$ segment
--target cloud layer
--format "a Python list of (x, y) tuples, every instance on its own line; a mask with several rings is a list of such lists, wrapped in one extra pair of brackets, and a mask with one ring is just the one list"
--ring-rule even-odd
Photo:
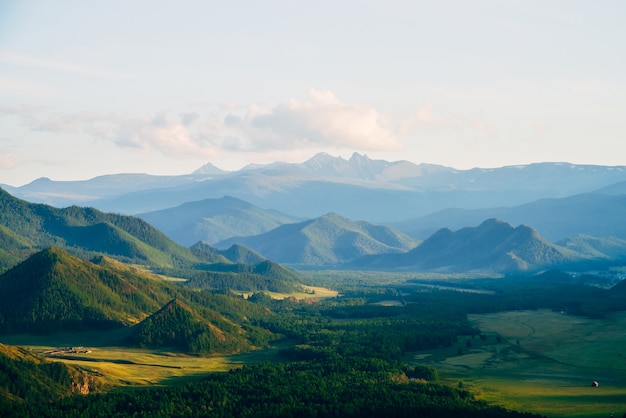
[(341, 101), (330, 91), (310, 90), (306, 100), (294, 99), (274, 107), (253, 105), (225, 112), (196, 110), (180, 114), (161, 113), (153, 115), (132, 117), (113, 114), (100, 114), (84, 112), (72, 114), (54, 114), (44, 109), (1, 107), (0, 113), (18, 116), (23, 124), (35, 131), (88, 134), (98, 139), (111, 141), (120, 147), (149, 151), (157, 151), (170, 156), (196, 156), (213, 157), (221, 151), (258, 153), (321, 148), (348, 149), (364, 151), (399, 151), (403, 146), (385, 119), (376, 109), (364, 105), (348, 104)]

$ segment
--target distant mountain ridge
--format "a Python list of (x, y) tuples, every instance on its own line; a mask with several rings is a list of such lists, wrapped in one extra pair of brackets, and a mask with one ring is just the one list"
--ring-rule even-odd
[(63, 182), (41, 181), (10, 189), (16, 196), (39, 202), (60, 206), (71, 204), (88, 204), (104, 211), (129, 214), (143, 213), (175, 207), (187, 202), (217, 199), (229, 195), (263, 208), (270, 208), (298, 218), (311, 218), (334, 212), (350, 218), (379, 223), (411, 219), (451, 207), (470, 209), (518, 205), (545, 198), (558, 198), (595, 191), (622, 182), (626, 182), (626, 166), (613, 167), (559, 163), (543, 163), (487, 169), (458, 170), (449, 167), (400, 161), (392, 162), (377, 160), (355, 153), (348, 160), (321, 153), (302, 163), (276, 163), (265, 165), (253, 165), (234, 172), (223, 172), (211, 165), (185, 176), (110, 175), (79, 182)]
[(286, 223), (292, 223), (300, 219), (283, 214), (276, 211), (263, 210), (245, 201), (228, 196), (217, 199), (207, 199), (195, 202), (188, 202), (176, 207), (148, 213), (138, 214), (137, 216), (159, 229), (175, 241), (184, 246), (190, 246), (200, 241), (204, 241), (213, 244), (228, 238), (239, 236), (255, 235), (268, 231)]
[(283, 225), (266, 233), (249, 237), (234, 237), (216, 244), (217, 247), (227, 247), (233, 244), (241, 244), (254, 250), (268, 258), (286, 264), (314, 266), (336, 265), (367, 254), (374, 254), (400, 252), (406, 251), (417, 245), (416, 241), (387, 227), (375, 225), (367, 222), (359, 221), (352, 221), (337, 214), (330, 213), (321, 217), (297, 223)]
[(416, 271), (460, 272), (505, 273), (524, 271), (533, 271), (564, 266), (581, 261), (583, 257), (576, 252), (560, 247), (545, 240), (533, 229), (525, 225), (514, 227), (507, 223), (494, 219), (488, 219), (476, 227), (468, 227), (455, 231), (445, 228), (438, 231), (413, 250), (406, 253), (369, 256), (358, 259), (348, 264), (349, 268), (374, 269), (390, 269)]
[(554, 242), (578, 235), (590, 235), (600, 237), (614, 237), (626, 239), (626, 195), (616, 195), (597, 193), (582, 194), (561, 198), (544, 199), (513, 207), (502, 207), (471, 209), (452, 208), (430, 214), (423, 217), (389, 224), (395, 228), (409, 235), (423, 240), (438, 229), (446, 227), (456, 229), (475, 224), (489, 218), (498, 218), (514, 224), (522, 224), (531, 225), (541, 233), (541, 235)]

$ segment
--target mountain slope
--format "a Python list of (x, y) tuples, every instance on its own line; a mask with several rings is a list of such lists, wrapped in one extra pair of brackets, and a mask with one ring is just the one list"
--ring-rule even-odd
[(204, 241), (212, 244), (231, 237), (255, 235), (266, 232), (283, 224), (295, 222), (296, 218), (274, 211), (263, 210), (242, 200), (228, 196), (217, 199), (210, 199), (194, 202), (189, 202), (177, 207), (136, 215), (160, 230), (175, 241), (184, 246), (189, 246), (199, 241)]
[(0, 261), (7, 263), (0, 265), (0, 269), (10, 267), (13, 261), (22, 259), (26, 255), (50, 246), (59, 246), (85, 255), (104, 253), (125, 261), (160, 267), (170, 267), (198, 262), (190, 250), (175, 243), (155, 228), (140, 219), (127, 216), (104, 213), (92, 208), (82, 208), (74, 206), (62, 209), (58, 209), (47, 205), (31, 203), (15, 198), (0, 188), (0, 224), (4, 227), (0, 228), (0, 237), (7, 245), (0, 254)]
[(269, 260), (265, 260), (255, 264), (213, 264), (190, 273), (184, 285), (191, 288), (200, 289), (222, 290), (227, 289), (246, 292), (269, 291), (287, 293), (302, 289), (302, 279), (297, 273), (281, 265)]
[(598, 259), (621, 260), (626, 260), (626, 240), (613, 237), (596, 237), (585, 235), (577, 235), (557, 242), (558, 245), (572, 250), (590, 257)]
[[(0, 276), (0, 332), (6, 333), (23, 332), (49, 332), (71, 330), (99, 330), (115, 327), (129, 327), (142, 321), (167, 305), (173, 298), (185, 303), (185, 309), (191, 310), (194, 319), (199, 321), (211, 330), (211, 345), (201, 344), (203, 337), (185, 349), (204, 353), (213, 350), (223, 353), (238, 351), (262, 344), (269, 332), (251, 324), (250, 320), (270, 315), (266, 309), (243, 299), (189, 288), (168, 282), (159, 277), (107, 258), (100, 257), (92, 262), (80, 259), (58, 248), (50, 248), (34, 255), (22, 263)], [(140, 338), (135, 342), (153, 345), (155, 343)], [(264, 268), (247, 266), (254, 271)], [(271, 272), (266, 272), (266, 279), (272, 276)]]
[(7, 332), (24, 331), (49, 331), (57, 329), (83, 329), (104, 328), (132, 324), (144, 318), (147, 312), (155, 311), (170, 298), (168, 291), (172, 291), (171, 287), (131, 272), (98, 265), (79, 259), (57, 248), (50, 248), (35, 254), (22, 263), (0, 276), (0, 330)]
[(234, 244), (226, 250), (220, 250), (219, 253), (234, 263), (240, 264), (256, 265), (266, 260), (262, 255), (244, 246), (236, 244)]
[(11, 401), (46, 402), (76, 393), (86, 394), (93, 390), (95, 383), (94, 378), (78, 368), (59, 362), (50, 362), (21, 348), (0, 344), (0, 416), (12, 410)]
[(520, 271), (530, 271), (572, 263), (581, 260), (582, 256), (572, 251), (555, 245), (545, 240), (532, 228), (522, 225), (516, 228), (507, 223), (493, 219), (489, 219), (477, 227), (467, 227), (454, 232), (446, 228), (438, 231), (417, 247), (406, 253), (366, 257), (349, 264), (354, 268), (385, 268), (428, 271), (457, 272), (467, 272), (472, 271), (506, 273)]
[(283, 225), (267, 233), (251, 237), (235, 238), (220, 242), (217, 246), (226, 247), (235, 243), (241, 244), (251, 248), (268, 258), (283, 263), (289, 264), (317, 266), (338, 264), (368, 254), (390, 253), (407, 251), (416, 245), (416, 241), (387, 227), (379, 226), (364, 222), (355, 222), (333, 213), (318, 218), (299, 223)]
[(211, 352), (217, 346), (227, 338), (222, 331), (201, 317), (184, 303), (177, 299), (173, 299), (159, 310), (151, 315), (133, 328), (129, 341), (142, 347), (172, 348), (188, 352), (203, 353)]

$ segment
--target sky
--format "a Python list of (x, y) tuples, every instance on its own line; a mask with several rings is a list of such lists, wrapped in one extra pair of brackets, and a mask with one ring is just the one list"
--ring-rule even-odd
[(0, 0), (0, 184), (19, 186), (44, 176), (55, 180), (81, 180), (112, 173), (188, 174), (209, 162), (224, 170), (236, 170), (250, 163), (302, 162), (319, 152), (349, 158), (354, 151), (376, 159), (438, 164), (460, 169), (497, 167), (547, 161), (626, 166), (626, 4), (623, 0), (579, 1), (575, 0), (373, 1), (314, 0), (144, 1)]

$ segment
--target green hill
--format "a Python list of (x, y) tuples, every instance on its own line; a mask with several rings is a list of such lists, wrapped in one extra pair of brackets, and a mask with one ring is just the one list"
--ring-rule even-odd
[(189, 274), (189, 279), (184, 285), (192, 288), (209, 289), (229, 289), (237, 291), (270, 291), (288, 293), (301, 288), (302, 279), (296, 272), (270, 260), (265, 260), (255, 265), (247, 264), (212, 264), (201, 270), (197, 270)]
[(232, 262), (240, 264), (250, 264), (255, 265), (265, 261), (265, 257), (253, 250), (242, 245), (234, 244), (226, 250), (221, 250), (220, 253), (221, 254)]
[(234, 244), (226, 250), (220, 250), (205, 242), (199, 242), (190, 247), (192, 252), (197, 258), (206, 263), (221, 263), (226, 264), (230, 263), (241, 264), (257, 264), (267, 259), (250, 248), (238, 244)]
[(189, 307), (178, 299), (174, 299), (135, 327), (129, 341), (142, 347), (166, 347), (188, 352), (201, 353), (212, 352), (226, 341), (226, 335), (218, 328), (202, 318)]
[(408, 251), (417, 244), (415, 240), (384, 226), (380, 226), (361, 221), (355, 222), (334, 213), (330, 213), (321, 217), (299, 223), (283, 225), (267, 233), (250, 237), (234, 238), (217, 243), (217, 247), (227, 247), (233, 244), (241, 244), (253, 249), (268, 258), (286, 264), (319, 266), (340, 264), (367, 254), (397, 253)]
[[(264, 258), (251, 250), (238, 246), (222, 251), (216, 249), (205, 243), (199, 243), (190, 248), (184, 248), (144, 221), (133, 217), (103, 213), (95, 209), (74, 207), (59, 209), (40, 204), (33, 204), (17, 199), (0, 189), (0, 274), (36, 252), (52, 246), (61, 248), (83, 259), (90, 259), (105, 255), (126, 263), (139, 265), (177, 277), (191, 277), (193, 269), (210, 270), (212, 265), (217, 265), (217, 271), (223, 271), (221, 265), (228, 264), (258, 264)], [(246, 274), (255, 268), (240, 266), (230, 270), (228, 280), (219, 282), (230, 284), (225, 288), (235, 288), (246, 291), (267, 290), (268, 286), (251, 285), (247, 287), (243, 284), (261, 280), (268, 282), (277, 278), (256, 278), (251, 282), (249, 277), (237, 278), (238, 270)], [(214, 283), (207, 287), (214, 289), (226, 289)], [(284, 289), (283, 282), (273, 287)], [(158, 306), (162, 306), (165, 300), (160, 300)], [(237, 286), (230, 285), (238, 282)]]
[[(161, 312), (155, 319), (169, 310), (160, 309), (173, 299), (184, 303), (193, 313), (193, 322), (180, 324), (182, 328), (192, 330), (194, 338), (183, 348), (188, 351), (203, 352), (217, 350), (222, 353), (237, 351), (264, 344), (270, 336), (268, 332), (251, 324), (248, 320), (267, 316), (268, 312), (260, 306), (239, 298), (187, 288), (164, 280), (154, 275), (105, 257), (98, 257), (92, 262), (83, 260), (57, 248), (50, 248), (35, 254), (17, 266), (0, 276), (0, 333), (25, 332), (45, 333), (64, 330), (102, 330), (136, 325), (156, 312)], [(142, 337), (135, 340), (136, 344), (153, 346), (160, 341), (180, 348), (178, 341), (167, 341), (163, 339), (147, 340)], [(205, 324), (211, 331), (210, 335), (202, 336), (197, 324)]]
[(227, 264), (233, 262), (225, 256), (216, 248), (204, 242), (198, 242), (189, 248), (191, 251), (201, 262), (210, 264), (215, 263), (220, 263)]
[(274, 211), (261, 209), (245, 201), (229, 196), (225, 196), (219, 199), (210, 199), (185, 203), (177, 207), (136, 215), (158, 228), (181, 245), (188, 246), (200, 241), (214, 243), (235, 236), (249, 236), (266, 232), (286, 223), (295, 222), (296, 218)]
[(144, 277), (131, 271), (102, 266), (80, 259), (58, 248), (49, 248), (33, 255), (23, 262), (0, 276), (0, 331), (49, 331), (63, 329), (105, 328), (135, 323), (146, 317), (146, 312), (151, 312), (157, 309), (170, 299), (170, 295), (174, 290), (172, 286)]
[(71, 207), (60, 209), (41, 204), (34, 204), (15, 198), (0, 188), (0, 240), (3, 244), (0, 253), (0, 271), (5, 270), (34, 252), (52, 246), (59, 246), (84, 257), (97, 254), (107, 254), (123, 261), (158, 267), (173, 267), (192, 264), (198, 261), (189, 250), (173, 242), (161, 232), (140, 219), (128, 216), (104, 213), (92, 208)]

